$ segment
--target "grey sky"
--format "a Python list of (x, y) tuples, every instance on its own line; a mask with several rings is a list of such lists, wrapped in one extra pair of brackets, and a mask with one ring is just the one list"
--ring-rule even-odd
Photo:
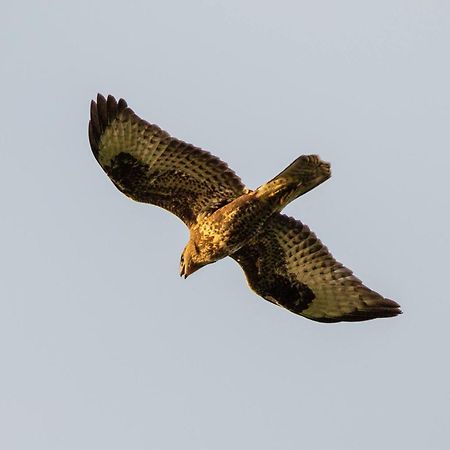
[[(9, 450), (188, 449), (443, 449), (449, 448), (450, 394), (448, 269), (450, 109), (450, 3), (446, 1), (278, 1), (192, 0), (124, 2), (4, 2), (0, 18), (1, 134), (2, 183), (0, 317), (0, 448)], [(231, 259), (206, 267), (185, 281), (178, 277), (179, 257), (187, 239), (187, 230), (177, 218), (157, 208), (130, 202), (114, 188), (91, 155), (87, 139), (88, 105), (97, 92), (124, 97), (138, 114), (184, 140), (206, 148), (228, 162), (251, 188), (271, 178), (300, 154), (317, 153), (332, 164), (333, 178), (287, 207), (287, 212), (308, 224), (337, 257), (369, 286), (402, 304), (404, 316), (358, 324), (323, 325), (295, 316), (262, 300), (247, 288), (242, 271)]]

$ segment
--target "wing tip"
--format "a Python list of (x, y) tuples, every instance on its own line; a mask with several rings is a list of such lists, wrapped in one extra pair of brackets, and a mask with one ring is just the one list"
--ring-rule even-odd
[(90, 118), (88, 126), (88, 133), (90, 145), (94, 155), (98, 160), (99, 144), (102, 134), (110, 123), (122, 112), (128, 108), (127, 102), (122, 97), (117, 101), (114, 96), (109, 95), (105, 98), (102, 94), (98, 93), (96, 99), (97, 100), (91, 100), (90, 107)]
[(398, 303), (389, 299), (383, 299), (383, 300), (374, 305), (361, 309), (356, 309), (349, 313), (333, 317), (320, 317), (304, 316), (310, 319), (319, 322), (326, 323), (349, 322), (356, 322), (395, 317), (403, 313)]

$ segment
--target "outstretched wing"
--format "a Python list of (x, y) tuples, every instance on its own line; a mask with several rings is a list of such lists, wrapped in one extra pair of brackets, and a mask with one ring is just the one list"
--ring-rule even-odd
[(360, 321), (383, 317), (392, 317), (401, 313), (397, 303), (382, 296), (368, 288), (345, 267), (334, 259), (327, 249), (308, 228), (299, 221), (281, 214), (275, 214), (269, 221), (264, 232), (257, 236), (254, 241), (240, 250), (232, 256), (243, 268), (250, 286), (254, 291), (264, 298), (295, 313), (319, 322)]
[(89, 124), (89, 139), (94, 156), (119, 190), (136, 201), (150, 203), (164, 208), (178, 216), (189, 226), (195, 223), (199, 213), (213, 209), (227, 203), (247, 191), (237, 175), (224, 162), (207, 152), (172, 137), (160, 128), (141, 119), (128, 107), (124, 99), (117, 100), (109, 95), (107, 100), (99, 94), (96, 102), (91, 102), (91, 116)]

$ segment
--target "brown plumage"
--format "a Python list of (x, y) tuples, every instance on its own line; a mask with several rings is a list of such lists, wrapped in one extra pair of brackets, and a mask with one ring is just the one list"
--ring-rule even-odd
[(119, 190), (136, 201), (149, 203), (162, 207), (178, 216), (190, 229), (190, 238), (182, 254), (180, 266), (180, 275), (188, 276), (200, 268), (228, 256), (236, 260), (244, 270), (250, 287), (263, 298), (307, 318), (323, 322), (356, 321), (395, 316), (401, 313), (398, 304), (365, 287), (347, 268), (337, 262), (311, 231), (299, 221), (281, 214), (281, 210), (291, 201), (330, 178), (330, 166), (315, 155), (301, 156), (272, 180), (255, 190), (247, 189), (239, 178), (224, 162), (207, 152), (172, 137), (160, 128), (141, 119), (129, 108), (124, 100), (98, 95), (97, 102), (91, 101), (91, 118), (89, 124), (89, 139), (94, 156)]

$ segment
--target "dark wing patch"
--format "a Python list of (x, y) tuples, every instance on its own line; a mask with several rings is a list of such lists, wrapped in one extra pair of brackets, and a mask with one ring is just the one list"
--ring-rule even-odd
[(308, 228), (299, 221), (280, 214), (275, 214), (269, 221), (264, 231), (252, 242), (241, 249), (232, 256), (243, 268), (250, 286), (254, 291), (264, 298), (295, 313), (319, 322), (358, 321), (395, 316), (401, 313), (397, 303), (382, 296), (368, 288), (345, 267), (334, 259), (327, 249)]
[(205, 211), (209, 211), (217, 204), (225, 204), (247, 191), (240, 179), (223, 161), (207, 152), (172, 137), (160, 128), (141, 119), (129, 108), (123, 98), (118, 101), (110, 95), (107, 99), (98, 94), (97, 102), (91, 101), (91, 118), (89, 124), (89, 139), (94, 156), (119, 190), (136, 201), (155, 204), (177, 215), (189, 226), (195, 223), (198, 215)]

